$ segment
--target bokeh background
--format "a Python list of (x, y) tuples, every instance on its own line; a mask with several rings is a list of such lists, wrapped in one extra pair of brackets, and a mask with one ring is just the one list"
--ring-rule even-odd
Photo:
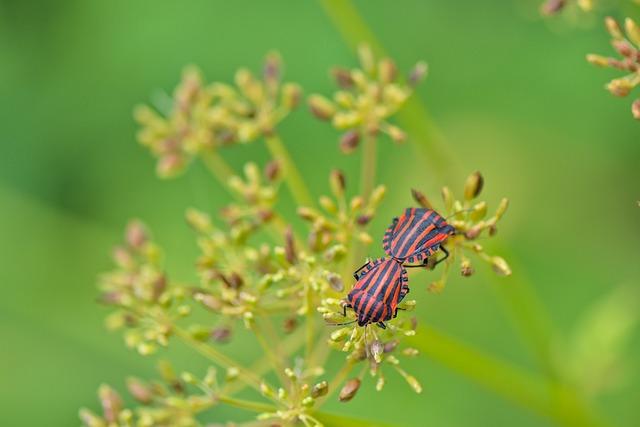
[[(124, 348), (121, 336), (104, 331), (105, 310), (96, 304), (95, 276), (109, 267), (109, 249), (120, 240), (124, 225), (131, 216), (144, 219), (166, 251), (168, 268), (174, 277), (191, 279), (198, 248), (182, 216), (187, 205), (215, 211), (229, 199), (199, 164), (176, 180), (161, 181), (154, 176), (154, 160), (135, 142), (134, 105), (173, 89), (185, 64), (198, 63), (208, 80), (231, 81), (235, 69), (243, 64), (257, 70), (266, 51), (277, 48), (286, 62), (286, 79), (299, 82), (307, 92), (329, 93), (334, 89), (327, 72), (332, 65), (355, 65), (356, 58), (316, 1), (283, 1), (33, 1), (0, 1), (0, 404), (0, 424), (8, 426), (76, 426), (79, 406), (97, 407), (95, 391), (103, 381), (123, 389), (126, 375), (154, 376), (153, 363)], [(611, 52), (601, 21), (605, 11), (617, 17), (640, 16), (640, 7), (623, 1), (589, 14), (572, 11), (551, 19), (540, 18), (537, 1), (404, 1), (360, 0), (354, 4), (403, 71), (420, 58), (430, 62), (430, 76), (418, 89), (458, 166), (443, 183), (413, 143), (397, 146), (381, 141), (378, 181), (388, 184), (389, 194), (372, 232), (380, 237), (390, 218), (411, 203), (408, 189), (417, 186), (438, 202), (438, 187), (447, 183), (459, 192), (467, 173), (481, 169), (486, 181), (484, 196), (493, 208), (504, 194), (512, 201), (492, 250), (507, 247), (516, 280), (530, 282), (554, 326), (556, 347), (565, 349), (557, 362), (565, 366), (607, 366), (579, 371), (577, 387), (590, 394), (584, 383), (597, 382), (596, 406), (615, 425), (638, 426), (640, 336), (634, 327), (640, 278), (640, 125), (630, 117), (630, 100), (614, 99), (602, 87), (614, 73), (587, 65), (584, 54)], [(491, 425), (552, 426), (552, 422), (522, 408), (424, 356), (410, 365), (410, 371), (422, 381), (425, 391), (417, 396), (399, 380), (392, 380), (386, 393), (376, 393), (367, 382), (350, 404), (330, 403), (325, 409), (406, 426), (462, 426)], [(509, 287), (513, 279), (495, 280), (488, 273), (465, 279), (454, 274), (441, 296), (425, 292), (431, 276), (424, 274), (411, 279), (421, 319), (460, 340), (529, 370), (540, 370), (500, 302), (498, 286)], [(326, 191), (328, 171), (343, 167), (357, 183), (358, 154), (346, 157), (338, 152), (336, 131), (312, 118), (303, 107), (281, 125), (282, 136), (316, 195)], [(225, 150), (224, 157), (237, 168), (249, 158), (263, 163), (268, 155), (261, 143)], [(178, 348), (173, 354), (179, 367), (202, 373), (207, 362)], [(241, 341), (228, 350), (240, 354), (248, 349)], [(618, 346), (606, 339), (622, 330)], [(628, 327), (621, 327), (614, 314), (622, 313)], [(213, 418), (234, 415), (221, 408)], [(285, 198), (282, 208), (290, 211), (293, 205)]]

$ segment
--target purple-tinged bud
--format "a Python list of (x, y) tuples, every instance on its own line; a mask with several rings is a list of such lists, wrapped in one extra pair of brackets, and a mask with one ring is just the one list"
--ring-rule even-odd
[(107, 385), (102, 385), (99, 389), (98, 395), (102, 406), (103, 412), (104, 417), (108, 423), (114, 423), (118, 420), (118, 416), (122, 408), (122, 400), (117, 392)]
[(547, 0), (541, 7), (541, 13), (545, 15), (551, 15), (555, 14), (559, 12), (564, 8), (566, 4), (566, 0)]
[(358, 146), (360, 141), (360, 135), (359, 131), (355, 130), (351, 130), (346, 132), (341, 136), (339, 144), (341, 151), (345, 154), (349, 154), (353, 152)]
[(633, 116), (636, 120), (640, 120), (640, 99), (636, 99), (632, 104), (631, 108)]
[(283, 328), (285, 333), (288, 334), (292, 333), (297, 327), (298, 326), (298, 322), (296, 317), (289, 317), (284, 320), (283, 324)]
[(139, 249), (148, 241), (148, 236), (144, 226), (141, 222), (137, 220), (132, 220), (128, 225), (126, 229), (125, 237), (127, 242), (129, 246), (135, 249)]
[(127, 387), (129, 392), (134, 399), (139, 402), (143, 404), (149, 404), (153, 399), (153, 393), (151, 388), (140, 380), (136, 378), (129, 378), (127, 381)]
[(289, 225), (285, 231), (285, 256), (287, 260), (290, 264), (295, 264), (297, 261), (297, 256), (292, 228)]
[(319, 119), (324, 120), (330, 120), (334, 115), (336, 111), (335, 107), (331, 101), (320, 95), (311, 95), (308, 100), (308, 105), (313, 115)]
[(331, 70), (331, 73), (338, 86), (343, 89), (349, 89), (353, 87), (354, 83), (351, 73), (348, 69), (336, 67)]
[(424, 79), (428, 72), (428, 67), (427, 63), (421, 61), (416, 64), (410, 72), (408, 79), (410, 85), (415, 87)]
[(281, 168), (280, 163), (276, 160), (272, 160), (274, 161), (271, 161), (265, 166), (264, 173), (265, 176), (268, 181), (273, 182), (277, 180), (280, 176)]
[(394, 351), (395, 349), (399, 344), (399, 340), (395, 339), (389, 341), (384, 344), (384, 350), (383, 348), (384, 353), (390, 353)]
[(218, 327), (213, 329), (210, 334), (210, 338), (214, 341), (218, 343), (227, 343), (230, 339), (232, 332), (229, 327), (221, 326), (223, 327)]
[(368, 215), (364, 214), (357, 217), (356, 221), (358, 225), (363, 226), (368, 224), (371, 220), (373, 218), (372, 215)]

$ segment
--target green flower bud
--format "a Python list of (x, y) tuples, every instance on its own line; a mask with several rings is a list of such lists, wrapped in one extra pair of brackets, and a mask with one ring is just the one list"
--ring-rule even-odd
[(465, 200), (471, 200), (477, 197), (480, 193), (483, 187), (484, 180), (480, 172), (476, 171), (467, 178), (464, 189), (464, 196)]
[(627, 36), (636, 46), (640, 47), (640, 28), (633, 19), (629, 18), (625, 18), (625, 28)]
[(328, 120), (332, 118), (336, 112), (335, 107), (331, 101), (320, 95), (314, 94), (309, 97), (308, 101), (308, 105), (313, 115), (322, 120)]

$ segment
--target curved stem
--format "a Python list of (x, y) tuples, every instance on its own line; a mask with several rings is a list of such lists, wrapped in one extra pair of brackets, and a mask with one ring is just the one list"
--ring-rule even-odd
[(553, 419), (562, 425), (574, 427), (600, 427), (608, 425), (594, 413), (593, 408), (583, 402), (575, 392), (564, 385), (525, 371), (514, 365), (486, 354), (443, 334), (432, 327), (420, 327), (417, 334), (408, 340), (422, 353), (452, 370), (482, 385), (493, 392), (538, 414)]
[(307, 187), (300, 173), (292, 159), (288, 151), (277, 134), (273, 134), (265, 138), (266, 144), (273, 158), (279, 162), (283, 169), (285, 180), (297, 204), (301, 206), (314, 206), (313, 200)]
[(210, 149), (212, 150), (205, 150), (200, 153), (200, 157), (207, 168), (228, 192), (228, 183), (230, 178), (235, 175), (234, 171), (222, 157), (217, 150)]
[(236, 362), (214, 348), (195, 339), (187, 332), (180, 327), (174, 326), (173, 329), (174, 334), (184, 342), (216, 364), (227, 369), (234, 368), (238, 370), (239, 378), (251, 387), (260, 392), (261, 379), (248, 369), (237, 364)]

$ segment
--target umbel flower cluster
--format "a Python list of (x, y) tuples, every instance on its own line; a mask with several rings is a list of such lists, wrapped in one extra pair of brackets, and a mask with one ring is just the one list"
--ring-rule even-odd
[[(614, 49), (619, 56), (618, 58), (608, 57), (592, 54), (587, 55), (587, 60), (591, 63), (598, 66), (607, 68), (611, 68), (627, 73), (623, 76), (612, 80), (606, 85), (607, 90), (615, 96), (622, 97), (628, 96), (636, 86), (640, 85), (640, 27), (635, 21), (630, 18), (626, 18), (623, 31), (619, 24), (611, 17), (607, 17), (605, 20), (607, 30), (612, 38), (611, 42)], [(633, 117), (640, 121), (640, 98), (633, 101), (631, 108)]]
[[(419, 356), (418, 350), (407, 345), (404, 338), (415, 334), (418, 320), (410, 314), (417, 301), (403, 299), (399, 316), (387, 322), (387, 328), (350, 326), (341, 328), (329, 325), (354, 320), (354, 312), (343, 314), (344, 298), (353, 285), (352, 272), (365, 261), (363, 254), (372, 241), (379, 245), (382, 236), (372, 236), (368, 228), (383, 203), (386, 187), (375, 184), (375, 156), (363, 156), (361, 194), (353, 190), (346, 174), (336, 169), (329, 173), (327, 194), (313, 198), (277, 133), (277, 125), (297, 103), (302, 93), (297, 85), (280, 83), (282, 65), (276, 53), (267, 56), (261, 80), (242, 68), (236, 75), (236, 87), (221, 83), (205, 83), (196, 68), (187, 68), (175, 92), (171, 110), (161, 112), (145, 106), (136, 109), (135, 116), (141, 126), (138, 139), (158, 158), (157, 174), (163, 177), (173, 177), (195, 159), (201, 158), (234, 200), (215, 215), (192, 208), (186, 210), (186, 221), (194, 231), (201, 254), (195, 263), (199, 279), (196, 283), (179, 283), (164, 269), (163, 252), (141, 221), (132, 221), (126, 228), (124, 242), (113, 250), (114, 268), (99, 278), (100, 301), (111, 309), (106, 326), (123, 331), (126, 345), (146, 357), (180, 341), (208, 359), (212, 366), (205, 372), (176, 372), (168, 362), (160, 362), (160, 380), (128, 379), (126, 388), (137, 405), (130, 409), (116, 390), (104, 384), (98, 391), (102, 411), (82, 409), (79, 416), (86, 427), (141, 426), (199, 426), (222, 421), (215, 410), (221, 404), (256, 413), (257, 425), (325, 425), (322, 405), (335, 394), (342, 403), (353, 399), (369, 371), (376, 389), (383, 390), (387, 373), (398, 373), (416, 393), (423, 390), (419, 380), (402, 368), (401, 359)], [(426, 69), (421, 63), (410, 73), (406, 84), (401, 82), (391, 59), (375, 61), (368, 48), (361, 51), (361, 68), (333, 70), (341, 88), (331, 101), (315, 95), (308, 98), (312, 113), (351, 133), (341, 144), (353, 148), (362, 134), (365, 153), (381, 132), (398, 141), (404, 139), (404, 133), (388, 121), (401, 107)], [(444, 209), (458, 233), (446, 243), (451, 252), (431, 290), (440, 292), (455, 264), (463, 276), (473, 275), (472, 257), (488, 263), (499, 275), (510, 275), (509, 265), (500, 257), (486, 254), (478, 239), (494, 235), (508, 204), (504, 198), (493, 215), (487, 217), (487, 203), (477, 200), (484, 182), (479, 172), (468, 177), (462, 199), (457, 200), (446, 186), (442, 191)], [(263, 140), (271, 151), (273, 159), (262, 167), (248, 161), (241, 174), (233, 170), (220, 155), (226, 145)], [(246, 353), (261, 355), (249, 367), (228, 355), (223, 346), (240, 336)], [(283, 182), (297, 201), (297, 212), (285, 213), (277, 204)], [(413, 196), (419, 206), (433, 208), (424, 194), (414, 189)], [(342, 366), (334, 372), (326, 369), (331, 356), (343, 358)], [(293, 214), (302, 219), (306, 229), (294, 229), (290, 224)], [(244, 389), (243, 399), (234, 396)]]

